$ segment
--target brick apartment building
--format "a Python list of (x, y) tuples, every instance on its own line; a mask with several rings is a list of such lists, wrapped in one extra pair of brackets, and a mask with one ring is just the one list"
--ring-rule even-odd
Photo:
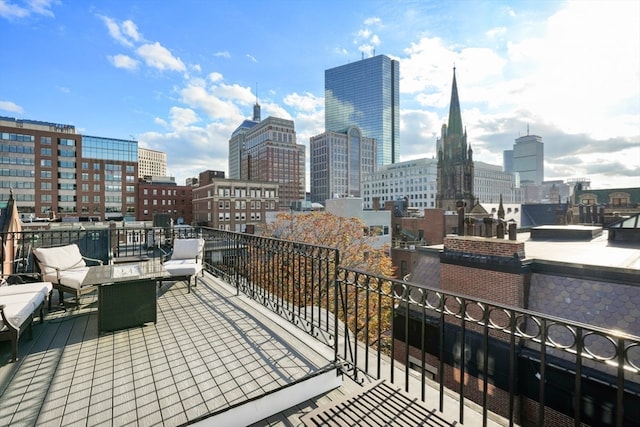
[(7, 200), (12, 190), (21, 217), (44, 218), (50, 219), (69, 217), (77, 220), (87, 218), (103, 220), (129, 218), (134, 219), (136, 215), (136, 188), (138, 174), (137, 141), (98, 137), (77, 134), (74, 126), (39, 121), (0, 117), (0, 200)]
[(206, 171), (199, 174), (199, 185), (193, 188), (193, 223), (198, 225), (238, 232), (253, 232), (256, 226), (265, 223), (268, 212), (275, 212), (279, 210), (279, 184), (272, 182), (250, 181), (224, 178), (224, 172), (214, 171)]
[(192, 187), (176, 185), (175, 180), (171, 177), (149, 177), (138, 181), (137, 201), (137, 212), (136, 219), (139, 221), (152, 221), (155, 213), (165, 213), (169, 214), (174, 224), (185, 224), (189, 225), (193, 223), (192, 204)]

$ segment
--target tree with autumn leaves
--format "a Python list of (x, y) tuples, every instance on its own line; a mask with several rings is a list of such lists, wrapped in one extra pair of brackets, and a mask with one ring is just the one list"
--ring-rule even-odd
[[(379, 342), (381, 335), (390, 328), (392, 299), (389, 295), (391, 291), (391, 282), (383, 278), (393, 277), (394, 270), (389, 253), (389, 245), (375, 246), (376, 236), (371, 234), (366, 224), (358, 218), (346, 218), (326, 212), (312, 212), (303, 214), (282, 213), (262, 230), (262, 236), (271, 237), (290, 242), (298, 242), (314, 246), (334, 248), (339, 251), (339, 271), (330, 271), (315, 267), (309, 260), (310, 256), (291, 256), (287, 254), (273, 254), (268, 257), (262, 256), (253, 258), (269, 259), (270, 265), (259, 269), (267, 274), (261, 274), (260, 282), (267, 284), (275, 282), (288, 282), (289, 286), (272, 286), (269, 291), (299, 307), (313, 305), (334, 311), (333, 277), (339, 277), (338, 308), (339, 319), (361, 340), (372, 346), (388, 346)], [(310, 249), (306, 246), (297, 251)]]

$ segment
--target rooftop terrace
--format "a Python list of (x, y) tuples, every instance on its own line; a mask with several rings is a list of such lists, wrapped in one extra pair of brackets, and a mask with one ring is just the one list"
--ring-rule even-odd
[[(67, 303), (68, 309), (49, 312), (44, 323), (34, 325), (34, 339), (22, 341), (17, 363), (7, 363), (10, 358), (9, 346), (0, 342), (0, 425), (156, 425), (173, 426), (189, 424), (236, 426), (301, 425), (300, 417), (321, 406), (340, 402), (363, 387), (342, 374), (333, 360), (333, 350), (245, 296), (239, 295), (225, 282), (207, 273), (189, 295), (184, 282), (170, 282), (163, 285), (158, 296), (158, 323), (114, 332), (98, 334), (96, 293), (83, 296), (78, 309)], [(454, 410), (448, 415), (432, 416), (434, 425), (454, 425), (457, 414)], [(468, 408), (467, 418), (481, 424), (479, 408)], [(436, 413), (438, 394), (435, 388), (430, 390), (432, 411)], [(457, 401), (448, 397), (447, 408), (454, 409)]]
[[(554, 393), (545, 386), (559, 364), (576, 379), (568, 384), (579, 396), (573, 418), (578, 426), (589, 414), (587, 378), (599, 369), (618, 388), (608, 389), (613, 400), (610, 425), (627, 425), (638, 414), (640, 338), (493, 303), (337, 267), (338, 254), (334, 250), (214, 230), (201, 230), (207, 242), (206, 272), (189, 294), (185, 282), (165, 283), (158, 293), (158, 323), (112, 332), (98, 334), (96, 294), (85, 295), (76, 309), (68, 299), (66, 311), (56, 309), (46, 315), (43, 324), (35, 323), (33, 340), (21, 339), (17, 363), (10, 363), (9, 343), (0, 342), (0, 425), (258, 425), (315, 425), (326, 416), (337, 425), (354, 425), (354, 421), (338, 419), (347, 409), (366, 408), (373, 390), (388, 389), (404, 398), (392, 416), (404, 416), (408, 409), (421, 407), (422, 425), (553, 425), (554, 416), (543, 404)], [(449, 340), (456, 337), (466, 343), (475, 334), (485, 343), (484, 354), (493, 354), (492, 338), (502, 337), (500, 377), (490, 381), (459, 383), (455, 389), (445, 387), (445, 372), (464, 377), (490, 371), (488, 356), (482, 366), (456, 365), (445, 352)], [(422, 355), (433, 353), (439, 358), (433, 380), (426, 362), (420, 362), (420, 352), (397, 360), (389, 357), (403, 348), (408, 325), (392, 322), (409, 305), (422, 312), (420, 319), (440, 331), (433, 342), (422, 344)], [(109, 253), (109, 242), (131, 243), (132, 238), (112, 235), (104, 239), (97, 231), (77, 230), (53, 237), (43, 233), (20, 236), (23, 244), (56, 245), (71, 241), (80, 242), (83, 251), (98, 257)], [(539, 409), (531, 419), (521, 420), (515, 413), (519, 394), (517, 359), (524, 353), (540, 371)], [(507, 391), (507, 419), (492, 413), (497, 386)], [(609, 343), (606, 356), (588, 352), (594, 341)], [(380, 414), (391, 410), (380, 403), (367, 409)], [(566, 341), (566, 332), (575, 338), (573, 343)], [(532, 332), (530, 325), (538, 325), (538, 332)], [(121, 256), (136, 255), (123, 250)]]

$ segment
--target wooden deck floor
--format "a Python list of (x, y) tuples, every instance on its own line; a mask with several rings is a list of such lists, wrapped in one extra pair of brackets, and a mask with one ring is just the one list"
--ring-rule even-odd
[[(9, 363), (9, 344), (0, 341), (0, 425), (44, 426), (101, 425), (112, 426), (135, 425), (155, 425), (173, 426), (205, 420), (208, 415), (281, 388), (329, 366), (330, 360), (296, 337), (295, 330), (288, 331), (234, 294), (228, 286), (221, 286), (217, 279), (206, 275), (191, 294), (187, 294), (185, 282), (165, 283), (158, 297), (158, 323), (98, 335), (96, 295), (89, 295), (83, 298), (79, 309), (48, 313), (43, 324), (34, 325), (34, 339), (21, 338), (18, 363)], [(317, 404), (310, 400), (281, 414), (272, 416), (256, 425), (298, 424), (298, 416), (314, 408)], [(339, 398), (346, 390), (342, 387), (335, 392)], [(332, 399), (327, 395), (320, 397), (319, 403)]]

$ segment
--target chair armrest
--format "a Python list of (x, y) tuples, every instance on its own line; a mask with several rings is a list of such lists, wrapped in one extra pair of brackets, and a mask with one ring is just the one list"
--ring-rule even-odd
[(169, 259), (170, 259), (172, 254), (173, 254), (173, 249), (172, 247), (170, 251), (166, 251), (161, 247), (159, 247), (159, 251), (160, 250), (162, 254), (161, 253), (160, 259), (161, 263), (163, 263)]
[(99, 265), (103, 265), (103, 261), (99, 259), (96, 259), (88, 257), (82, 256), (82, 257), (85, 261), (89, 261), (98, 263)]

